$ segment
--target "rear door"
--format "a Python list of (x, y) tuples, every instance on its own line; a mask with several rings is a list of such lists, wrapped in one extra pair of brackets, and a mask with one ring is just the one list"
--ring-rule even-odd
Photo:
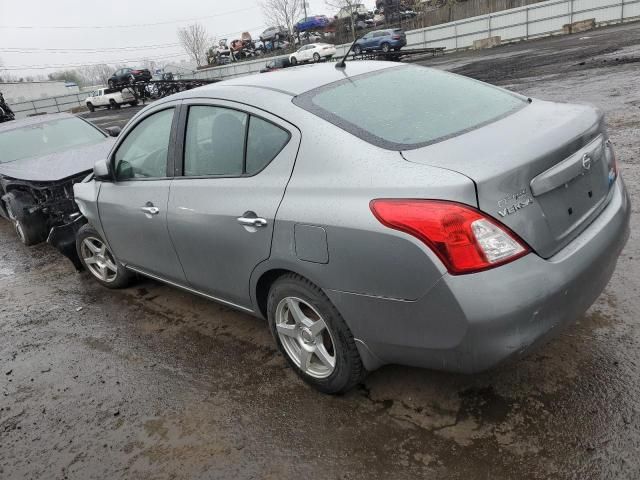
[(197, 290), (240, 306), (250, 307), (249, 282), (251, 273), (257, 264), (269, 257), (275, 216), (293, 168), (300, 139), (299, 132), (293, 126), (266, 112), (224, 101), (193, 101), (185, 111), (184, 132), (179, 134), (183, 147), (183, 168), (179, 170), (170, 192), (168, 226), (189, 284)]
[(185, 278), (167, 230), (167, 206), (174, 168), (171, 161), (174, 144), (173, 138), (178, 117), (177, 112), (178, 102), (161, 105), (150, 111), (124, 132), (110, 160), (115, 179), (111, 182), (103, 182), (99, 191), (98, 206), (101, 224), (108, 243), (120, 261), (140, 271), (178, 283), (185, 284)]

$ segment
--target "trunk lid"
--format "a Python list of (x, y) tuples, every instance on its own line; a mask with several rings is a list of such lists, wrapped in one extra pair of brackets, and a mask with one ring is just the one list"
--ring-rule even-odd
[(602, 113), (592, 107), (537, 101), (507, 117), (456, 137), (427, 147), (401, 152), (406, 160), (444, 168), (464, 174), (475, 182), (479, 208), (488, 215), (496, 218), (516, 233), (542, 257), (549, 258), (573, 240), (606, 206), (613, 181), (613, 154), (607, 140)]

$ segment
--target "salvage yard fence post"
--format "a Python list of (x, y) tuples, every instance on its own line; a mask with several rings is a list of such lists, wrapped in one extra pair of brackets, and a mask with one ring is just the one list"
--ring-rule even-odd
[(569, 0), (569, 24), (573, 23), (573, 16), (574, 4), (574, 0)]

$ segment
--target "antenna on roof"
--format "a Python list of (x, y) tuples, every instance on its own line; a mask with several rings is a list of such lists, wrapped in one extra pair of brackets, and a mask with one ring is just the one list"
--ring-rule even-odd
[(348, 56), (352, 49), (355, 45), (359, 38), (356, 38), (340, 61), (337, 62), (335, 66), (336, 69), (344, 69), (346, 66), (346, 61)]

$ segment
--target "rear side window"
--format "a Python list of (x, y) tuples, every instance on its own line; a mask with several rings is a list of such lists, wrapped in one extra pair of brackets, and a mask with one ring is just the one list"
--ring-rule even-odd
[(246, 164), (246, 173), (250, 175), (257, 173), (272, 161), (287, 143), (289, 139), (289, 133), (281, 128), (269, 122), (257, 117), (251, 116), (247, 139)]
[(273, 160), (289, 141), (290, 136), (289, 132), (261, 118), (236, 110), (222, 107), (206, 106), (192, 106), (189, 110), (185, 141), (184, 176), (231, 176), (254, 175), (263, 169)]
[(368, 142), (381, 147), (393, 150), (405, 150), (417, 148), (449, 138), (497, 120), (526, 106), (526, 101), (521, 97), (501, 89), (471, 79), (441, 71), (417, 66), (400, 66), (353, 77), (326, 85), (295, 97), (294, 103)]

